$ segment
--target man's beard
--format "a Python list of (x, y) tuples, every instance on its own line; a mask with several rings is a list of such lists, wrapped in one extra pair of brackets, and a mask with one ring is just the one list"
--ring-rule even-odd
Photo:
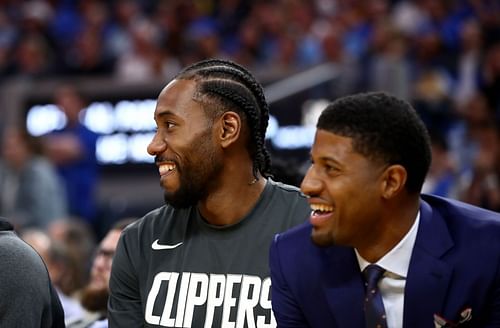
[(164, 196), (164, 201), (169, 204), (173, 207), (178, 209), (185, 208), (196, 205), (200, 199), (202, 199), (206, 196), (207, 190), (206, 186), (199, 184), (196, 180), (196, 178), (192, 177), (188, 174), (184, 174), (180, 179), (180, 185), (178, 190), (174, 192), (169, 192), (165, 191)]
[(206, 198), (211, 187), (217, 183), (217, 177), (223, 169), (222, 159), (215, 154), (215, 148), (211, 142), (210, 134), (212, 130), (208, 129), (209, 130), (202, 134), (192, 143), (197, 146), (190, 152), (197, 155), (193, 156), (185, 157), (182, 168), (176, 163), (180, 182), (178, 190), (174, 192), (169, 192), (165, 191), (164, 196), (165, 202), (176, 208), (185, 208), (196, 205), (200, 200)]
[(82, 290), (81, 294), (81, 298), (80, 298), (82, 306), (87, 310), (91, 312), (96, 312), (107, 313), (107, 304), (109, 296), (109, 292), (107, 288), (93, 288), (88, 286)]

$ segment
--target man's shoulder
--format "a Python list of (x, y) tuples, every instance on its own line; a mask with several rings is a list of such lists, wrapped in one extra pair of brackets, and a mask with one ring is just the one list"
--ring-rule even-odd
[[(271, 248), (271, 254), (275, 254), (271, 257), (271, 261), (278, 259), (280, 264), (283, 268), (287, 267), (290, 272), (299, 273), (300, 276), (309, 274), (313, 275), (318, 274), (322, 263), (328, 263), (334, 258), (351, 258), (354, 253), (352, 248), (333, 245), (326, 247), (321, 247), (315, 244), (311, 238), (312, 226), (309, 222), (305, 222), (286, 231), (275, 235)], [(308, 267), (308, 271), (301, 270)]]
[(268, 191), (267, 195), (269, 196), (273, 203), (279, 205), (277, 206), (283, 205), (287, 207), (298, 207), (309, 210), (309, 206), (307, 201), (307, 197), (301, 192), (299, 188), (294, 186), (271, 180), (273, 179), (268, 179)]
[(132, 223), (125, 228), (122, 233), (123, 238), (126, 239), (127, 244), (135, 239), (138, 243), (141, 240), (151, 240), (165, 233), (174, 233), (179, 229), (183, 231), (188, 223), (192, 208), (182, 209), (176, 209), (168, 205), (164, 205), (149, 212), (141, 218)]
[(180, 217), (189, 216), (192, 208), (178, 209), (166, 204), (152, 210), (147, 213), (141, 218), (128, 225), (125, 230), (134, 229), (142, 229), (159, 224), (163, 225), (171, 220), (174, 220)]
[(3, 260), (13, 259), (15, 263), (17, 258), (22, 261), (35, 263), (37, 261), (41, 263), (41, 259), (34, 249), (20, 238), (12, 229), (10, 225), (7, 221), (0, 221), (0, 254)]
[(165, 210), (166, 205), (159, 207), (152, 210), (137, 220), (128, 225), (123, 229), (122, 234), (130, 234), (140, 230), (146, 229), (150, 227), (156, 221), (162, 217), (162, 214)]
[(276, 191), (284, 194), (288, 194), (302, 198), (306, 199), (306, 196), (302, 193), (298, 187), (280, 182), (279, 181), (275, 181), (270, 178), (269, 177), (268, 182), (272, 189)]
[(428, 205), (432, 213), (430, 217), (422, 217), (427, 226), (436, 228), (440, 224), (434, 222), (444, 222), (447, 230), (455, 244), (463, 244), (466, 249), (472, 249), (473, 245), (480, 248), (486, 245), (486, 249), (492, 249), (500, 247), (500, 238), (497, 237), (500, 235), (500, 214), (489, 210), (468, 204), (460, 201), (442, 197), (430, 195), (422, 195), (424, 214), (426, 213), (425, 206)]
[(297, 187), (285, 184), (268, 179), (267, 185), (262, 197), (262, 200), (258, 206), (265, 211), (265, 217), (277, 218), (271, 221), (281, 226), (277, 231), (284, 231), (284, 230), (306, 221), (310, 214), (311, 210), (306, 197)]
[(312, 227), (309, 222), (305, 222), (293, 227), (286, 231), (276, 234), (274, 237), (273, 243), (277, 249), (279, 249), (287, 253), (295, 253), (299, 254), (305, 252), (305, 249), (313, 246), (311, 239), (311, 235)]
[(48, 284), (48, 273), (41, 257), (31, 246), (18, 237), (14, 231), (7, 229), (0, 231), (0, 257), (2, 260), (2, 265), (10, 269), (6, 271), (0, 270), (0, 278), (3, 282), (10, 281), (10, 288), (15, 288), (15, 286), (38, 286), (35, 288), (42, 288)]
[(432, 209), (447, 220), (451, 224), (477, 225), (481, 227), (485, 226), (500, 227), (500, 213), (495, 212), (453, 199), (432, 195), (422, 194), (421, 197)]

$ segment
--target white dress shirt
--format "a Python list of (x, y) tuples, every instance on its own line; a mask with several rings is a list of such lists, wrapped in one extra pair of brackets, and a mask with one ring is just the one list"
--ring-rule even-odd
[[(414, 223), (408, 232), (396, 246), (395, 246), (377, 262), (375, 264), (385, 269), (386, 271), (378, 284), (382, 297), (386, 314), (388, 328), (399, 328), (403, 326), (403, 317), (404, 295), (406, 280), (411, 256), (416, 239), (420, 216), (420, 212), (418, 212)], [(361, 257), (355, 248), (357, 259), (362, 272), (370, 263)]]

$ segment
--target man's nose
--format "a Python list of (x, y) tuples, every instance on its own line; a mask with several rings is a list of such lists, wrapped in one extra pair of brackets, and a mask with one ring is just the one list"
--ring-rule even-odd
[(306, 195), (311, 196), (318, 195), (322, 187), (322, 183), (320, 179), (318, 179), (313, 166), (311, 166), (304, 177), (300, 187), (302, 192)]
[(165, 151), (166, 147), (166, 143), (165, 141), (158, 132), (157, 132), (147, 147), (147, 151), (150, 155), (154, 156), (159, 154)]

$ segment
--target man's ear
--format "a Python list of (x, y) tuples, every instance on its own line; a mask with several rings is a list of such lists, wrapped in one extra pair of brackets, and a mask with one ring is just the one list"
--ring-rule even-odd
[(407, 179), (407, 170), (401, 165), (397, 164), (395, 165), (391, 165), (385, 169), (383, 174), (382, 189), (382, 197), (389, 199), (394, 197), (400, 193), (405, 187)]
[(226, 148), (238, 140), (241, 132), (241, 120), (240, 116), (236, 113), (231, 111), (228, 111), (223, 114), (220, 119), (221, 125), (219, 131), (219, 139), (223, 148)]

